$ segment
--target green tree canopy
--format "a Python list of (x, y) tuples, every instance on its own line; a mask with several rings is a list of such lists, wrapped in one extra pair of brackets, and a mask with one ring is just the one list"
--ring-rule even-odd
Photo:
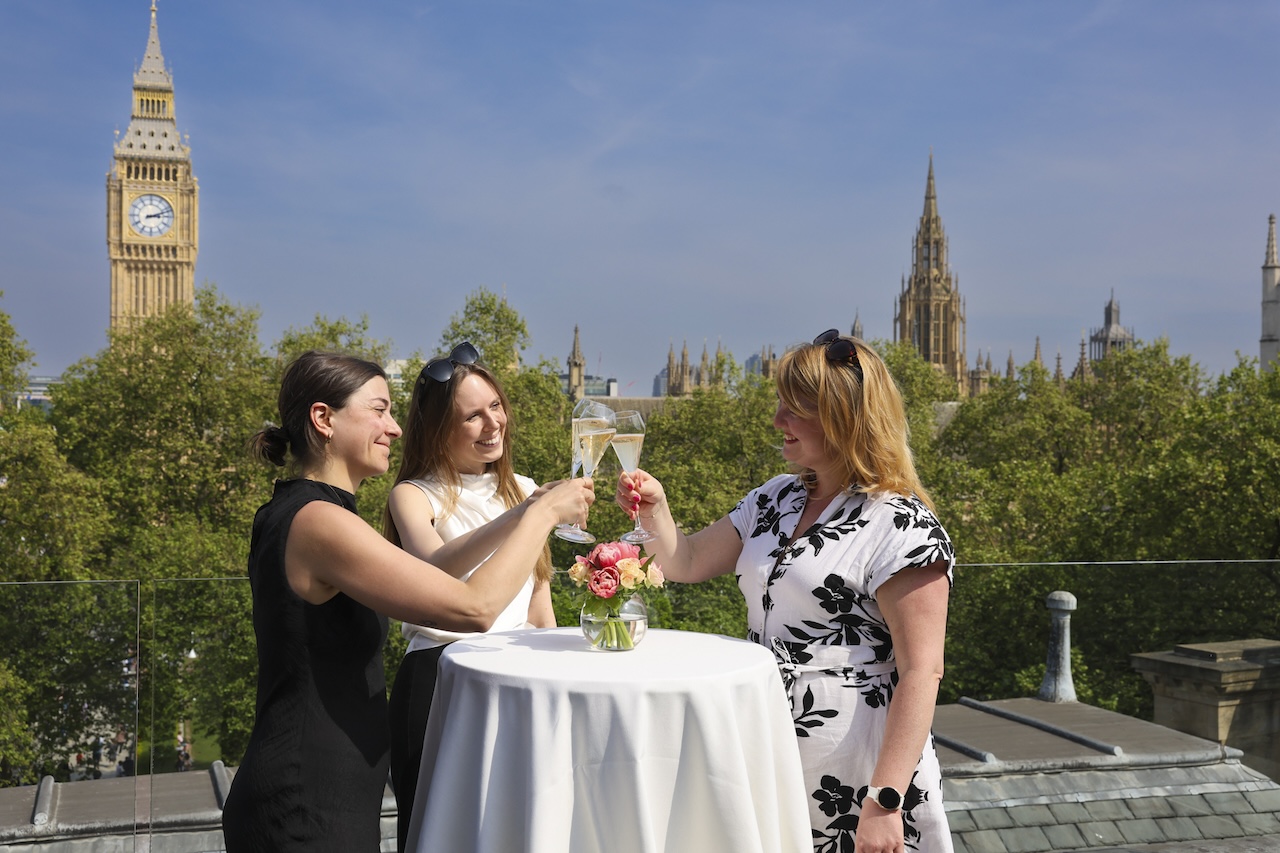
[[(72, 366), (53, 390), (53, 421), (67, 461), (96, 480), (116, 522), (116, 542), (126, 542), (140, 529), (190, 517), (217, 529), (241, 529), (265, 497), (268, 481), (257, 467), (246, 463), (245, 442), (273, 415), (275, 390), (269, 383), (266, 361), (257, 338), (257, 311), (232, 306), (209, 285), (198, 289), (194, 306), (178, 305), (127, 330), (111, 332), (109, 348)], [(150, 576), (134, 560), (110, 569), (131, 577)]]
[(463, 310), (452, 317), (442, 333), (434, 355), (446, 355), (462, 340), (469, 340), (481, 354), (481, 360), (505, 382), (509, 376), (519, 370), (523, 351), (530, 345), (530, 339), (526, 323), (522, 315), (508, 303), (505, 296), (500, 296), (481, 286), (467, 297)]
[[(10, 409), (18, 395), (25, 389), (27, 381), (27, 370), (33, 362), (34, 354), (23, 339), (19, 337), (12, 324), (10, 316), (5, 311), (0, 311), (0, 414), (4, 414)], [(0, 290), (0, 298), (3, 298), (4, 291)]]

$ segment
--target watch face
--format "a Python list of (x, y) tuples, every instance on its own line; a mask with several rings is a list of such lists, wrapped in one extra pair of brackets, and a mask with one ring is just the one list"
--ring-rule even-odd
[(152, 194), (145, 194), (134, 199), (129, 208), (129, 220), (132, 227), (138, 234), (149, 237), (158, 237), (168, 232), (172, 226), (174, 217), (173, 207), (165, 198)]
[(873, 798), (881, 808), (891, 811), (898, 809), (902, 804), (903, 797), (900, 792), (893, 788), (888, 786), (877, 788), (873, 786), (869, 786), (869, 792)]

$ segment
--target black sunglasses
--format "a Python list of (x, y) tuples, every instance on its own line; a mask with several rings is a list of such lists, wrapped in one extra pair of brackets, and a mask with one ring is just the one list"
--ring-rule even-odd
[(856, 347), (852, 341), (842, 337), (838, 329), (832, 328), (820, 334), (813, 339), (813, 345), (825, 345), (825, 354), (828, 361), (834, 363), (845, 363), (852, 366), (860, 383), (863, 377), (861, 367), (858, 357)]
[(420, 373), (418, 381), (423, 382), (429, 378), (441, 383), (447, 382), (453, 375), (455, 365), (470, 365), (476, 363), (479, 359), (479, 354), (475, 347), (468, 341), (464, 341), (453, 348), (449, 355), (428, 361)]

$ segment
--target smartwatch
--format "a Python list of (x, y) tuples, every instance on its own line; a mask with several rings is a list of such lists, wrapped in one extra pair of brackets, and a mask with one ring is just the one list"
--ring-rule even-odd
[(903, 794), (896, 789), (888, 786), (880, 787), (869, 785), (866, 796), (882, 808), (888, 811), (898, 810), (903, 804)]

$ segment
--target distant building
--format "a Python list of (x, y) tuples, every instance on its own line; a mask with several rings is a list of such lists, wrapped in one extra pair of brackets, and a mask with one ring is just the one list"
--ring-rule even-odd
[(575, 402), (583, 397), (600, 398), (606, 397), (615, 398), (619, 396), (619, 385), (616, 377), (602, 377), (590, 375), (585, 375), (577, 397), (569, 384), (569, 374), (561, 374), (560, 377), (562, 390)]
[(668, 375), (666, 366), (655, 376), (653, 381), (652, 396), (657, 397), (665, 397), (668, 384)]
[(1122, 351), (1132, 346), (1135, 340), (1133, 330), (1120, 326), (1120, 309), (1113, 292), (1104, 309), (1104, 323), (1102, 327), (1091, 330), (1089, 341), (1089, 357), (1091, 361), (1100, 361), (1113, 351)]
[(965, 307), (958, 289), (958, 278), (948, 265), (948, 242), (938, 211), (932, 153), (930, 157), (924, 206), (913, 244), (913, 256), (910, 276), (903, 279), (894, 318), (894, 340), (910, 341), (925, 360), (954, 381), (960, 394), (968, 392), (967, 383)]
[(576, 325), (571, 352), (567, 360), (568, 372), (560, 374), (562, 388), (572, 401), (576, 402), (584, 397), (618, 397), (618, 383), (616, 378), (607, 378), (588, 375), (585, 371), (586, 360), (581, 351), (579, 329)]
[(126, 327), (133, 319), (160, 314), (172, 305), (194, 302), (194, 275), (198, 246), (198, 184), (192, 170), (189, 147), (181, 140), (175, 118), (173, 81), (161, 53), (154, 0), (144, 59), (134, 75), (131, 120), (123, 136), (116, 139), (112, 167), (107, 177), (107, 239), (110, 268), (110, 327)]
[(1260, 359), (1263, 369), (1273, 370), (1280, 351), (1280, 265), (1277, 261), (1276, 217), (1273, 213), (1269, 219), (1268, 239), (1264, 264), (1262, 268), (1262, 331), (1260, 341)]
[(27, 384), (24, 390), (20, 392), (15, 401), (17, 410), (29, 406), (34, 406), (49, 411), (52, 405), (50, 393), (50, 388), (58, 381), (57, 377), (49, 376), (29, 376)]
[(989, 390), (990, 382), (993, 376), (991, 356), (989, 350), (984, 363), (980, 350), (976, 356), (975, 367), (968, 373), (968, 396), (978, 396), (985, 393)]
[[(690, 395), (695, 388), (710, 388), (722, 385), (725, 378), (721, 375), (720, 364), (725, 354), (721, 345), (717, 345), (714, 363), (705, 344), (699, 365), (695, 369), (690, 362), (687, 342), (685, 342), (679, 363), (676, 361), (673, 343), (669, 350), (667, 367), (659, 376), (665, 375), (665, 396), (677, 397)], [(655, 379), (655, 389), (658, 384)]]

